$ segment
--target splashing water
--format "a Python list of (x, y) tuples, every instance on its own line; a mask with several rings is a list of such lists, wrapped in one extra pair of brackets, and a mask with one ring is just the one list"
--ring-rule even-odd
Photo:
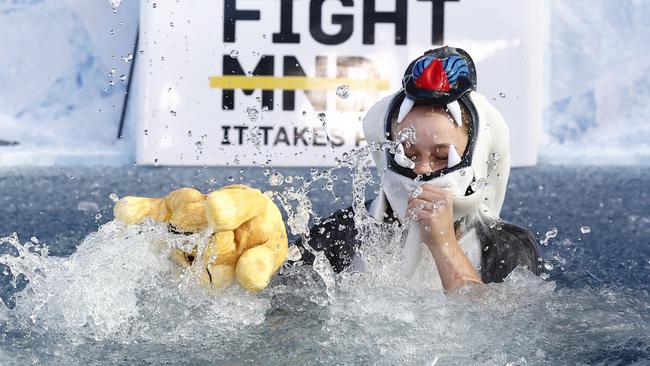
[(348, 98), (349, 97), (350, 89), (349, 85), (345, 84), (347, 85), (341, 85), (336, 88), (336, 95), (341, 98), (344, 99)]
[(317, 115), (319, 120), (320, 120), (327, 142), (328, 146), (333, 150), (334, 150), (333, 144), (332, 144), (328, 129), (327, 122), (327, 117), (326, 113), (322, 112)]
[(257, 126), (253, 126), (245, 132), (246, 140), (254, 145), (258, 151), (262, 152), (262, 148), (264, 139), (264, 135), (261, 129)]
[[(148, 221), (130, 227), (114, 221), (102, 225), (97, 232), (86, 237), (71, 257), (51, 257), (46, 246), (37, 240), (22, 243), (15, 235), (0, 239), (0, 248), (6, 249), (0, 259), (17, 290), (0, 308), (0, 363), (10, 365), (33, 363), (139, 363), (242, 363), (275, 364), (294, 361), (305, 364), (432, 364), (519, 364), (600, 363), (623, 357), (620, 352), (643, 352), (648, 323), (647, 296), (626, 289), (606, 287), (562, 288), (518, 268), (502, 283), (470, 288), (448, 295), (429, 285), (428, 271), (419, 269), (415, 278), (407, 282), (397, 275), (400, 254), (395, 244), (404, 231), (398, 226), (372, 220), (366, 208), (367, 191), (374, 186), (369, 153), (375, 149), (390, 149), (395, 143), (381, 142), (345, 154), (335, 169), (313, 170), (309, 176), (280, 182), (269, 192), (287, 216), (287, 230), (293, 235), (307, 235), (311, 221), (321, 220), (314, 212), (311, 198), (335, 196), (333, 186), (343, 170), (349, 170), (352, 194), (353, 216), (366, 271), (334, 273), (323, 253), (312, 249), (316, 259), (313, 267), (286, 264), (265, 291), (253, 296), (234, 286), (220, 293), (196, 285), (197, 268), (181, 269), (168, 259), (171, 248), (190, 248), (203, 242), (208, 232), (184, 236), (169, 233), (165, 226)], [(430, 256), (421, 262), (421, 268), (431, 264)], [(292, 260), (301, 257), (292, 246)]]

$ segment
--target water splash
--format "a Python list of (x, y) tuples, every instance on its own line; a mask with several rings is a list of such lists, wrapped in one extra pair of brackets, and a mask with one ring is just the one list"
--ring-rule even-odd
[[(150, 222), (128, 227), (116, 222), (108, 223), (86, 238), (69, 258), (50, 257), (47, 246), (36, 240), (22, 244), (15, 235), (0, 240), (0, 246), (10, 248), (13, 253), (0, 256), (0, 265), (4, 265), (17, 288), (24, 277), (30, 284), (15, 296), (13, 309), (0, 306), (0, 363), (10, 365), (33, 363), (94, 363), (100, 357), (113, 360), (146, 360), (159, 363), (208, 363), (231, 362), (273, 364), (296, 358), (305, 363), (394, 364), (474, 364), (525, 364), (602, 363), (625, 355), (643, 354), (649, 318), (646, 295), (616, 287), (556, 288), (554, 281), (546, 281), (522, 269), (515, 270), (503, 283), (464, 289), (457, 293), (446, 295), (431, 285), (425, 268), (409, 283), (396, 276), (399, 254), (394, 241), (403, 233), (399, 226), (373, 220), (365, 206), (376, 181), (369, 163), (371, 151), (390, 148), (395, 143), (381, 142), (345, 154), (334, 169), (316, 170), (290, 181), (285, 178), (267, 194), (274, 197), (288, 216), (288, 230), (295, 235), (306, 235), (311, 222), (321, 220), (313, 211), (312, 198), (329, 199), (341, 170), (347, 170), (352, 180), (343, 182), (352, 192), (353, 215), (366, 271), (334, 274), (323, 253), (315, 251), (315, 266), (285, 266), (264, 292), (252, 296), (234, 286), (223, 292), (213, 292), (196, 285), (196, 268), (180, 269), (168, 260), (168, 250), (200, 244), (208, 232), (187, 236), (170, 235), (165, 226)], [(552, 264), (556, 272), (563, 259), (554, 255)], [(420, 264), (430, 268), (430, 256)], [(293, 259), (300, 259), (293, 248)]]
[(327, 122), (327, 117), (326, 113), (322, 112), (317, 115), (321, 123), (323, 131), (324, 131), (328, 146), (334, 151), (334, 147), (331, 141), (331, 140), (328, 129)]
[(341, 98), (344, 99), (348, 98), (349, 97), (350, 89), (349, 85), (345, 84), (347, 85), (341, 85), (336, 88), (336, 95)]
[[(8, 266), (14, 287), (21, 276), (28, 280), (27, 288), (15, 295), (15, 306), (12, 310), (4, 309), (3, 314), (10, 319), (9, 330), (16, 331), (54, 332), (73, 338), (130, 342), (137, 339), (149, 339), (148, 329), (164, 327), (165, 323), (171, 321), (180, 331), (190, 333), (192, 329), (176, 322), (177, 318), (186, 318), (209, 312), (202, 321), (212, 322), (222, 328), (230, 328), (262, 322), (269, 302), (262, 298), (256, 298), (234, 287), (216, 296), (210, 290), (198, 285), (198, 265), (183, 270), (169, 260), (171, 248), (190, 249), (198, 244), (200, 258), (209, 232), (185, 236), (173, 235), (164, 225), (146, 221), (142, 224), (129, 226), (113, 221), (102, 226), (81, 243), (74, 254), (68, 258), (50, 257), (46, 246), (29, 242), (21, 244), (16, 235), (0, 238), (0, 244), (8, 245), (17, 252), (17, 256), (6, 254), (0, 257), (0, 263)], [(29, 319), (28, 324), (20, 319)], [(156, 304), (164, 304), (162, 308)]]
[(109, 1), (114, 9), (117, 9), (120, 5), (122, 0), (109, 0)]

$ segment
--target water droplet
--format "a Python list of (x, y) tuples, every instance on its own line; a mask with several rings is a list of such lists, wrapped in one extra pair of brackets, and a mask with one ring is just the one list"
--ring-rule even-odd
[(458, 289), (458, 293), (463, 296), (464, 296), (470, 293), (472, 288), (469, 284)]
[(123, 82), (126, 81), (126, 77), (127, 79), (126, 75), (122, 74), (121, 76), (120, 74), (119, 80)]
[(230, 54), (229, 54), (231, 58), (235, 59), (236, 58), (238, 57), (239, 53), (239, 51), (235, 49), (234, 49), (232, 50), (231, 50)]
[(102, 217), (101, 213), (97, 213), (95, 216), (95, 220), (100, 220)]
[(146, 128), (144, 131), (145, 136), (149, 135), (148, 134), (148, 130)]
[(117, 69), (113, 68), (109, 71), (109, 76), (112, 77), (115, 75), (116, 70)]
[(499, 97), (503, 98), (507, 97), (506, 96), (504, 92), (500, 92), (499, 95)]
[(228, 182), (233, 182), (235, 180), (234, 176), (228, 176), (227, 179)]
[(326, 113), (322, 112), (320, 113), (318, 113), (317, 117), (325, 128), (326, 124), (327, 117)]
[(125, 58), (125, 61), (128, 62), (132, 61), (133, 57), (133, 54), (132, 53), (128, 53)]
[(587, 234), (591, 232), (591, 228), (588, 226), (582, 226), (580, 229), (581, 233), (583, 234)]
[(274, 173), (269, 176), (269, 177), (268, 181), (271, 186), (279, 186), (283, 183), (284, 179), (284, 177), (281, 173), (277, 172)]
[(303, 115), (301, 116), (306, 116), (307, 114), (307, 113), (304, 109), (301, 114)]
[(411, 192), (410, 197), (412, 198), (416, 198), (422, 194), (423, 190), (422, 186), (418, 186)]
[(74, 175), (70, 175), (69, 178), (69, 179), (74, 180), (75, 178), (75, 176)]
[(500, 155), (496, 153), (492, 153), (491, 155), (491, 159), (496, 163), (499, 162), (500, 158)]
[(301, 256), (302, 256), (300, 250), (297, 246), (293, 245), (291, 245), (288, 250), (287, 257), (288, 260), (291, 261), (296, 261), (300, 260)]
[(112, 28), (109, 32), (110, 35), (114, 35), (115, 34), (115, 30), (112, 30)]
[(251, 121), (251, 122), (255, 122), (258, 119), (259, 115), (259, 111), (254, 107), (248, 107), (246, 110), (248, 117)]
[(545, 245), (545, 246), (548, 245), (549, 240), (556, 237), (558, 235), (558, 231), (557, 228), (552, 228), (552, 229), (546, 232), (544, 236), (540, 241), (540, 244)]
[(293, 179), (294, 180), (293, 176), (286, 176), (285, 179), (285, 183), (289, 184), (293, 183)]
[(344, 99), (348, 98), (350, 89), (349, 85), (341, 85), (336, 88), (336, 95), (341, 98)]
[(119, 199), (118, 195), (115, 193), (111, 193), (110, 195), (109, 193), (109, 198), (110, 198), (112, 202), (116, 203)]
[(544, 264), (544, 268), (548, 271), (554, 270), (553, 269), (554, 267), (553, 266), (550, 262), (545, 262)]
[(38, 238), (34, 236), (33, 235), (30, 239), (31, 242), (35, 244), (38, 244), (39, 242)]
[(98, 112), (100, 114), (104, 113), (103, 112), (103, 109), (99, 109)]
[(172, 21), (169, 22), (170, 27), (174, 27), (174, 22)]
[(157, 3), (153, 3), (152, 6), (153, 8), (157, 8)]
[(550, 275), (546, 273), (543, 273), (538, 276), (544, 280), (548, 280), (546, 279), (550, 278)]

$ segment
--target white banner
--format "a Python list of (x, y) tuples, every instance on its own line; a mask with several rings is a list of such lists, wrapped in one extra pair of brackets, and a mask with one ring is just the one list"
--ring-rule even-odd
[(541, 129), (541, 98), (543, 2), (514, 0), (234, 0), (141, 2), (140, 39), (136, 80), (140, 89), (134, 102), (137, 107), (136, 117), (140, 125), (137, 138), (137, 159), (140, 164), (180, 165), (229, 165), (332, 166), (336, 157), (364, 143), (360, 120), (371, 105), (381, 97), (399, 90), (403, 73), (408, 63), (427, 50), (443, 44), (463, 48), (471, 54), (477, 65), (478, 91), (490, 98), (503, 114), (511, 129), (513, 165), (535, 165), (537, 154), (537, 137)]

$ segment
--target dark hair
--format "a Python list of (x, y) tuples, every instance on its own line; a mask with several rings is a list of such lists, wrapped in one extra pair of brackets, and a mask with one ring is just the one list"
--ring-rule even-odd
[(536, 241), (531, 232), (523, 228), (506, 222), (500, 221), (490, 225), (483, 221), (477, 221), (475, 226), (482, 248), (481, 275), (483, 283), (502, 282), (515, 267), (524, 266), (529, 270), (538, 275), (542, 272)]

